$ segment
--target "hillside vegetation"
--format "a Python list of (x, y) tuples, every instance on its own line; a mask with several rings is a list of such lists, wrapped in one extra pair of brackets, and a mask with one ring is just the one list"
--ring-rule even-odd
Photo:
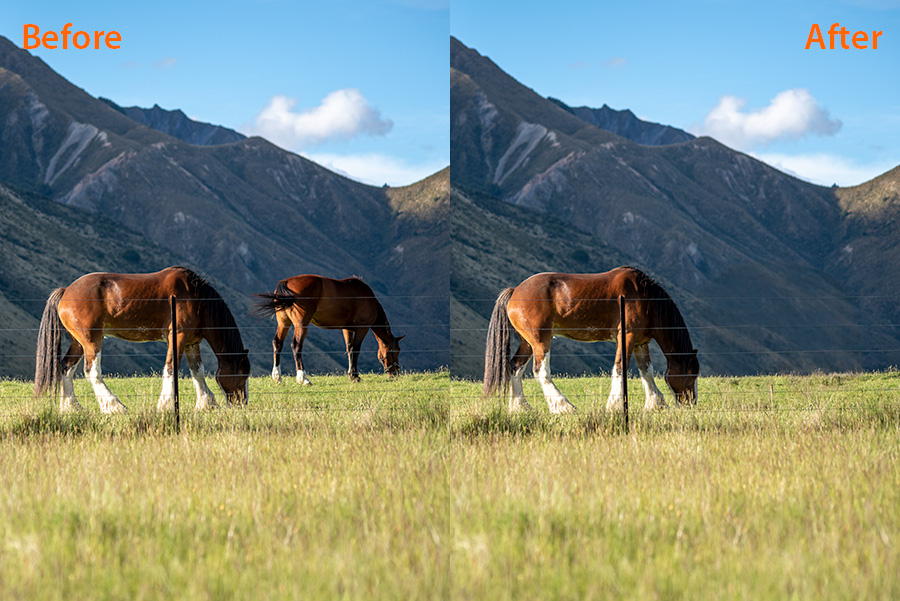
[[(525, 275), (542, 271), (602, 272), (626, 263), (640, 268), (661, 281), (678, 304), (699, 350), (702, 373), (741, 374), (883, 369), (900, 363), (900, 311), (896, 254), (900, 223), (896, 218), (899, 169), (853, 189), (827, 188), (806, 183), (704, 136), (672, 144), (642, 145), (580, 118), (558, 102), (538, 96), (477, 51), (451, 39), (451, 182), (482, 211), (481, 223), (515, 220), (512, 228), (528, 232), (519, 240), (507, 237), (490, 250), (517, 265), (505, 273), (494, 268), (496, 262), (459, 226), (454, 231), (454, 242), (463, 246), (456, 255), (469, 257), (468, 268), (453, 276), (454, 306), (465, 305), (470, 315), (488, 318), (487, 306), (467, 303), (468, 289), (489, 282), (495, 296), (504, 287), (517, 285)], [(570, 248), (570, 239), (587, 235), (596, 241), (581, 245), (611, 249), (616, 255), (597, 256), (581, 266), (558, 258), (548, 262), (550, 248)], [(483, 344), (483, 332), (477, 324), (454, 335), (454, 342), (473, 349)], [(583, 374), (582, 360), (554, 357), (554, 369)], [(542, 224), (562, 221), (569, 227), (541, 233)], [(514, 207), (499, 215), (491, 197)], [(477, 365), (472, 360), (464, 375), (478, 376)]]
[[(155, 271), (176, 263), (190, 266), (221, 288), (224, 297), (237, 308), (239, 325), (248, 340), (256, 374), (271, 370), (270, 342), (275, 323), (259, 323), (246, 312), (252, 293), (272, 291), (279, 280), (298, 274), (315, 273), (338, 278), (361, 276), (377, 293), (395, 330), (404, 335), (402, 366), (415, 369), (436, 369), (450, 364), (446, 285), (449, 280), (448, 170), (408, 187), (395, 189), (359, 184), (257, 137), (197, 146), (189, 133), (207, 131), (203, 124), (185, 124), (179, 115), (158, 113), (149, 123), (166, 131), (149, 128), (67, 81), (40, 60), (0, 36), (0, 117), (6, 125), (0, 132), (0, 184), (69, 207), (73, 231), (94, 221), (118, 225), (97, 229), (97, 236), (71, 255), (70, 270), (56, 269), (58, 247), (36, 238), (29, 259), (35, 271), (46, 276), (32, 298), (45, 298), (51, 290), (88, 271)], [(307, 339), (308, 368), (322, 373), (344, 366), (344, 341), (339, 333), (312, 329)], [(123, 231), (142, 240), (135, 250), (141, 261), (116, 261), (123, 251), (115, 238)], [(0, 357), (0, 373), (25, 377), (30, 372), (26, 364)], [(360, 360), (364, 369), (376, 366), (375, 343), (369, 337)], [(21, 311), (37, 319), (41, 307), (10, 300)], [(141, 250), (148, 245), (166, 249), (160, 257)], [(12, 230), (20, 216), (0, 216)], [(55, 237), (70, 235), (62, 224), (53, 231)], [(177, 127), (162, 127), (169, 117), (178, 121)]]

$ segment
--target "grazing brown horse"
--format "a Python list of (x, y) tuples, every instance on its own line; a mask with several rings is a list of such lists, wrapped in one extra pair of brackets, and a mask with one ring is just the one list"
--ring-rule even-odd
[(394, 337), (385, 313), (370, 287), (357, 277), (338, 280), (316, 275), (297, 275), (279, 282), (273, 294), (258, 294), (263, 300), (259, 305), (257, 313), (266, 317), (276, 315), (277, 328), (273, 342), (274, 358), (272, 376), (276, 382), (281, 381), (280, 356), (284, 341), (292, 325), (295, 329), (291, 346), (295, 361), (297, 382), (306, 385), (310, 384), (302, 359), (302, 347), (310, 323), (324, 329), (341, 329), (344, 336), (349, 365), (348, 372), (351, 380), (359, 380), (357, 364), (362, 343), (370, 328), (378, 341), (378, 357), (386, 372), (393, 376), (399, 372), (399, 342), (404, 336)]
[[(516, 287), (504, 290), (497, 299), (489, 325), (485, 359), (484, 394), (488, 396), (499, 390), (502, 395), (510, 388), (509, 407), (511, 411), (530, 409), (523, 392), (522, 377), (527, 363), (534, 354), (534, 374), (553, 413), (572, 412), (575, 408), (553, 383), (550, 374), (550, 344), (554, 335), (585, 342), (617, 340), (620, 323), (618, 299), (622, 294), (626, 300), (626, 349), (618, 345), (611, 392), (606, 405), (609, 411), (622, 407), (623, 400), (621, 392), (622, 358), (634, 355), (644, 386), (646, 398), (645, 409), (666, 407), (665, 400), (654, 382), (648, 344), (655, 339), (666, 357), (669, 366), (664, 377), (675, 395), (676, 404), (695, 404), (697, 399), (696, 383), (699, 373), (699, 361), (683, 319), (674, 302), (655, 281), (639, 270), (629, 267), (621, 267), (605, 273), (591, 274), (542, 273), (531, 276)], [(513, 327), (520, 338), (519, 347), (510, 358), (510, 334)]]
[[(50, 389), (55, 393), (62, 386), (60, 411), (70, 411), (82, 408), (74, 394), (74, 371), (84, 355), (84, 369), (103, 413), (123, 412), (126, 408), (104, 383), (101, 368), (101, 346), (105, 335), (136, 342), (168, 341), (169, 345), (158, 406), (160, 412), (174, 407), (174, 378), (183, 353), (186, 357), (197, 393), (197, 409), (216, 407), (214, 395), (206, 385), (199, 346), (206, 339), (219, 360), (215, 378), (226, 394), (227, 403), (246, 404), (250, 363), (235, 321), (225, 302), (210, 284), (193, 272), (183, 267), (171, 267), (156, 273), (141, 274), (92, 273), (81, 277), (67, 287), (55, 290), (47, 300), (39, 331), (36, 361), (35, 394), (40, 396)], [(172, 344), (170, 332), (171, 324), (170, 295), (177, 298), (178, 332), (175, 349)], [(70, 345), (65, 355), (61, 357), (61, 336), (63, 327), (69, 335)]]

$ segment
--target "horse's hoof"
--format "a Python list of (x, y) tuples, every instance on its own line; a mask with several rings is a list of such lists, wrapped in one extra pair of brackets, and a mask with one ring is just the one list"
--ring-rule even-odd
[(215, 397), (201, 397), (195, 405), (195, 411), (201, 411), (214, 410), (219, 408), (218, 402), (216, 401)]
[(61, 402), (59, 407), (60, 413), (66, 414), (79, 412), (83, 410), (83, 408), (77, 400), (73, 399), (69, 399)]
[(530, 404), (523, 398), (521, 399), (515, 399), (510, 402), (508, 409), (510, 413), (522, 413), (529, 412), (532, 408)]

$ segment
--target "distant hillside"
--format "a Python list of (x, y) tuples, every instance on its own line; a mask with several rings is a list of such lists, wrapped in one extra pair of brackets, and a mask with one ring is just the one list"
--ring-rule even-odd
[[(6, 125), (0, 132), (0, 182), (43, 196), (96, 217), (100, 215), (165, 248), (174, 261), (191, 266), (246, 298), (256, 292), (272, 290), (279, 279), (302, 273), (317, 273), (334, 277), (362, 276), (381, 298), (395, 331), (406, 334), (401, 362), (405, 369), (432, 369), (449, 364), (446, 296), (419, 296), (420, 289), (441, 290), (449, 270), (448, 225), (441, 215), (441, 177), (449, 184), (447, 171), (408, 189), (378, 188), (359, 184), (257, 137), (226, 144), (197, 147), (140, 124), (69, 83), (36, 58), (0, 37), (0, 118)], [(309, 337), (308, 367), (314, 371), (344, 369), (344, 346), (341, 334), (312, 328)], [(251, 348), (254, 367), (260, 373), (270, 370), (272, 321), (252, 325), (260, 331), (259, 343)], [(367, 339), (360, 361), (361, 369), (378, 369), (373, 338)]]
[(101, 97), (101, 101), (130, 118), (146, 126), (194, 145), (210, 145), (225, 144), (242, 140), (247, 137), (231, 129), (216, 125), (192, 120), (179, 109), (173, 110), (162, 109), (157, 103), (150, 109), (135, 106), (129, 107), (122, 107), (111, 100)]
[[(828, 268), (860, 306), (860, 319), (866, 324), (873, 324), (872, 330), (880, 336), (897, 336), (900, 329), (900, 280), (897, 276), (900, 269), (900, 166), (874, 179), (858, 186), (835, 189), (844, 218), (832, 252), (828, 256)], [(900, 365), (894, 353), (878, 353), (891, 365)]]
[[(530, 209), (516, 207), (481, 193), (454, 188), (451, 215), (452, 254), (453, 268), (451, 279), (451, 370), (455, 375), (479, 378), (483, 373), (484, 344), (488, 319), (497, 296), (502, 289), (518, 283), (534, 273), (544, 271), (592, 271), (595, 265), (619, 265), (628, 262), (624, 256), (601, 243), (594, 237), (573, 229), (563, 221)], [(611, 364), (608, 345), (587, 345), (558, 340), (554, 342), (554, 370), (578, 374), (596, 371), (599, 365)]]
[[(542, 211), (512, 205), (481, 193), (455, 189), (452, 204), (453, 273), (451, 281), (451, 369), (455, 375), (479, 378), (483, 372), (484, 343), (488, 319), (497, 295), (503, 288), (514, 286), (532, 274), (545, 271), (600, 272), (622, 265), (632, 265), (655, 275), (685, 315), (694, 344), (701, 350), (705, 372), (736, 374), (785, 371), (814, 371), (827, 360), (830, 370), (861, 369), (854, 329), (859, 312), (849, 299), (834, 299), (844, 293), (837, 285), (821, 283), (819, 276), (805, 268), (786, 266), (777, 274), (755, 266), (722, 279), (726, 291), (776, 285), (784, 296), (801, 297), (812, 290), (832, 298), (831, 302), (814, 302), (815, 319), (833, 328), (844, 327), (844, 340), (853, 342), (835, 349), (824, 361), (814, 353), (794, 355), (812, 345), (833, 344), (832, 332), (827, 328), (805, 333), (803, 338), (794, 337), (795, 329), (775, 327), (766, 316), (777, 315), (778, 324), (802, 324), (810, 319), (803, 305), (762, 297), (721, 299), (682, 285), (632, 257), (604, 244), (600, 239)], [(577, 374), (611, 371), (615, 347), (611, 344), (585, 344), (555, 338), (554, 371)], [(660, 372), (666, 366), (660, 353), (654, 351), (653, 360)], [(879, 343), (888, 344), (891, 340), (879, 335)], [(717, 327), (724, 323), (732, 325), (728, 328)]]
[(616, 110), (609, 107), (605, 104), (600, 108), (578, 107), (571, 107), (558, 99), (550, 97), (548, 100), (586, 122), (643, 145), (664, 145), (685, 142), (695, 139), (693, 135), (680, 129), (665, 125), (644, 121), (636, 117), (631, 110)]
[[(869, 331), (866, 323), (900, 323), (886, 307), (875, 309), (849, 283), (876, 268), (895, 277), (898, 263), (879, 259), (874, 252), (866, 252), (866, 269), (851, 276), (839, 263), (845, 245), (860, 228), (871, 237), (875, 227), (884, 227), (883, 247), (898, 239), (896, 229), (873, 218), (871, 209), (854, 221), (849, 192), (807, 184), (706, 137), (664, 146), (644, 146), (592, 125), (522, 85), (489, 60), (455, 39), (451, 40), (451, 180), (453, 185), (564, 221), (576, 232), (594, 237), (632, 263), (680, 290), (688, 325), (697, 327), (702, 368), (706, 373), (809, 372), (883, 368), (900, 363), (900, 335), (891, 328)], [(616, 266), (600, 260), (577, 271), (604, 271)], [(473, 249), (472, 268), (489, 260), (477, 247)], [(878, 196), (877, 187), (858, 191), (870, 200)], [(518, 276), (511, 275), (503, 285), (516, 285)], [(455, 284), (451, 290), (457, 300), (462, 292)], [(533, 264), (532, 273), (546, 268), (544, 264)], [(535, 227), (524, 217), (519, 227)], [(513, 257), (520, 251), (510, 248), (505, 256)], [(484, 317), (483, 308), (468, 307)], [(567, 244), (559, 237), (550, 244)]]
[[(31, 379), (34, 373), (34, 358), (37, 330), (46, 299), (54, 288), (67, 285), (83, 274), (97, 271), (148, 272), (179, 263), (178, 259), (148, 239), (104, 217), (75, 208), (66, 207), (31, 193), (15, 191), (0, 183), (0, 254), (4, 259), (0, 274), (0, 318), (5, 325), (0, 331), (0, 374)], [(109, 339), (104, 345), (104, 370), (111, 373), (159, 372), (165, 359), (166, 347), (161, 342), (138, 345)], [(227, 299), (241, 326), (246, 342), (260, 344), (265, 341), (249, 327), (248, 300), (220, 282), (212, 281), (214, 285)]]

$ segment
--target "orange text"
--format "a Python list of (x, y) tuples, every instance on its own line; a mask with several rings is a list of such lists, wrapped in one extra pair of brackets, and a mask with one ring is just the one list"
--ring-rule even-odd
[[(840, 42), (840, 47), (847, 50), (851, 47), (847, 42), (847, 36), (851, 34), (846, 27), (841, 27), (839, 22), (832, 24), (827, 33), (829, 40), (828, 49), (835, 49), (835, 38), (839, 36)], [(820, 28), (818, 24), (813, 24), (808, 37), (805, 48), (810, 50), (811, 44), (818, 43), (821, 49), (826, 49), (825, 40)], [(851, 39), (852, 47), (858, 49), (867, 49), (870, 38), (866, 31), (857, 31), (852, 34)], [(871, 49), (878, 49), (878, 37), (882, 35), (883, 31), (872, 31), (871, 38)]]
[(71, 31), (73, 23), (66, 23), (59, 33), (52, 31), (47, 31), (40, 35), (40, 28), (34, 24), (25, 24), (23, 28), (24, 44), (23, 49), (33, 49), (42, 46), (48, 49), (57, 49), (60, 45), (62, 49), (67, 49), (71, 46), (78, 49), (85, 49), (91, 47), (95, 49), (100, 49), (101, 41), (108, 49), (120, 49), (122, 40), (121, 35), (118, 31), (103, 31), (95, 30), (92, 35), (86, 31)]

